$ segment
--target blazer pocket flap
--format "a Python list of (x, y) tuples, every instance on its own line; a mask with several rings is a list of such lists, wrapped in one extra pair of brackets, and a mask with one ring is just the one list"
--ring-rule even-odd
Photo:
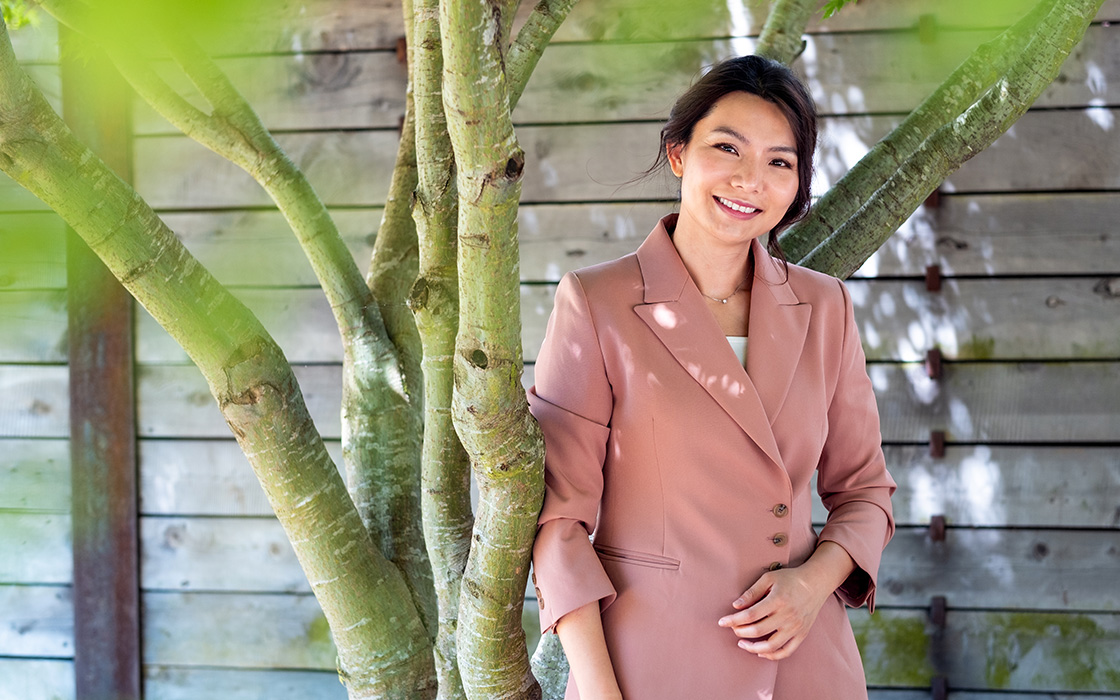
[(621, 548), (603, 544), (595, 544), (594, 549), (602, 559), (654, 568), (675, 570), (679, 568), (680, 560), (660, 555)]

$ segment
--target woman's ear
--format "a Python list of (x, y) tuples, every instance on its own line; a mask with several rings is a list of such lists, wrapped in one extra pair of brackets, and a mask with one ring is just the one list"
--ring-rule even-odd
[(676, 177), (681, 178), (683, 175), (683, 161), (682, 157), (683, 149), (683, 144), (666, 144), (666, 152), (667, 158), (670, 168)]

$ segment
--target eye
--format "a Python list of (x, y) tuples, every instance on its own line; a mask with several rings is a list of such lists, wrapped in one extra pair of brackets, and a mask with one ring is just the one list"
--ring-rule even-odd
[(726, 153), (734, 155), (738, 153), (736, 149), (732, 144), (726, 143), (718, 143), (713, 145), (713, 147)]
[(780, 167), (790, 169), (794, 167), (788, 160), (778, 158), (771, 161), (771, 164)]

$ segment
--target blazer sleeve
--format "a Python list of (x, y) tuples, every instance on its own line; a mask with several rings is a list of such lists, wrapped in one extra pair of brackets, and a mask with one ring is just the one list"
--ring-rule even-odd
[(603, 487), (603, 475), (613, 398), (598, 337), (584, 290), (576, 274), (568, 273), (561, 281), (556, 294), (555, 304), (535, 367), (535, 385), (527, 391), (530, 410), (540, 424), (545, 442), (545, 496), (533, 552), (534, 580), (538, 599), (542, 632), (552, 631), (560, 617), (598, 599), (604, 609), (614, 600), (616, 592), (589, 540), (597, 519)]
[(856, 608), (866, 602), (874, 610), (874, 595), (882, 551), (893, 535), (894, 527), (890, 498), (897, 486), (886, 470), (878, 412), (872, 386), (866, 370), (865, 357), (855, 322), (850, 295), (842, 283), (838, 281), (843, 299), (844, 329), (837, 382), (828, 409), (828, 434), (818, 467), (818, 492), (829, 513), (826, 523), (819, 536), (819, 541), (833, 541), (843, 546), (853, 559), (857, 568), (838, 590), (841, 600)]

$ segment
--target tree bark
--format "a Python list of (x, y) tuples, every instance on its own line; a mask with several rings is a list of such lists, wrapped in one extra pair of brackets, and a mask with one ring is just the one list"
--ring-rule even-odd
[(353, 697), (415, 698), (434, 693), (430, 641), (400, 574), (373, 545), (310, 418), (289, 364), (257, 319), (201, 266), (144, 201), (99, 159), (75, 139), (16, 63), (5, 31), (0, 41), (0, 168), (55, 210), (82, 238), (132, 294), (190, 355), (205, 377), (229, 425), (252, 464), (308, 578), (331, 627), (339, 654), (340, 672)]
[(409, 67), (417, 124), (415, 137), (418, 177), (412, 212), (420, 245), (420, 274), (409, 297), (424, 347), (425, 422), (421, 488), (425, 540), (434, 573), (439, 622), (435, 645), (436, 668), (440, 681), (439, 698), (450, 700), (465, 697), (456, 650), (460, 589), (469, 551), (474, 520), (470, 500), (470, 464), (452, 422), (453, 361), (459, 314), (457, 271), (456, 221), (458, 216), (455, 161), (443, 108), (443, 67), (438, 0), (405, 1), (404, 11), (411, 51)]
[(755, 49), (755, 53), (772, 59), (787, 65), (791, 63), (803, 52), (805, 44), (802, 37), (814, 8), (819, 4), (819, 0), (775, 0), (771, 8)]
[(513, 131), (504, 69), (499, 6), (490, 2), (448, 0), (439, 7), (444, 65), (444, 105), (458, 170), (458, 257), (460, 316), (455, 355), (453, 417), (479, 486), (480, 500), (473, 542), (461, 588), (458, 647), (459, 667), (468, 698), (539, 698), (540, 689), (530, 672), (520, 619), (530, 554), (543, 492), (543, 446), (540, 432), (528, 409), (521, 383), (520, 302), (516, 217), (524, 158)]

